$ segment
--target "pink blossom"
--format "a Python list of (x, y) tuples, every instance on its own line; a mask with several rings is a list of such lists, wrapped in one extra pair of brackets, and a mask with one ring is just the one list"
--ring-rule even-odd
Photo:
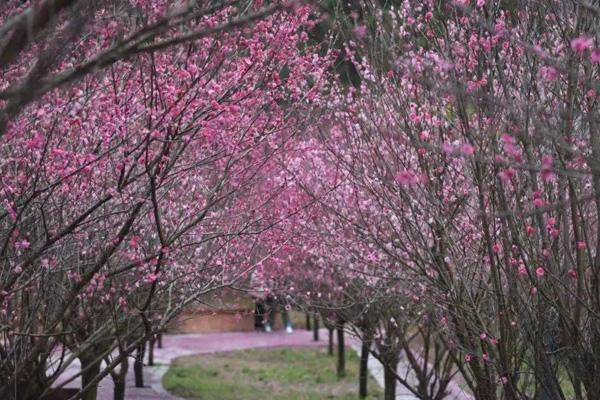
[(29, 140), (25, 143), (26, 148), (33, 150), (37, 150), (42, 148), (44, 143), (44, 137), (40, 134), (36, 134)]
[(499, 179), (504, 182), (508, 182), (509, 181), (514, 177), (515, 173), (514, 169), (510, 168), (507, 168), (507, 169), (500, 171), (498, 174)]
[(537, 294), (538, 290), (536, 287), (532, 287), (530, 290), (530, 294), (533, 296), (535, 296)]
[(571, 268), (572, 269), (569, 269), (567, 273), (569, 277), (573, 279), (577, 278), (577, 272), (576, 270)]
[(16, 248), (19, 249), (25, 249), (30, 247), (30, 242), (24, 239), (24, 240), (16, 242), (15, 245)]
[(395, 180), (398, 184), (403, 185), (410, 185), (414, 184), (418, 182), (418, 180), (415, 174), (407, 170), (405, 170), (400, 172), (395, 176)]
[(17, 214), (14, 208), (13, 207), (13, 203), (6, 199), (3, 201), (3, 205), (13, 222), (16, 222), (17, 218)]
[(528, 236), (532, 236), (535, 232), (535, 228), (534, 228), (531, 226), (527, 226), (526, 228), (527, 234)]
[(472, 156), (475, 152), (475, 148), (469, 143), (463, 143), (461, 146), (460, 150), (463, 155), (468, 157)]
[(479, 336), (481, 340), (485, 340), (487, 338), (487, 334), (485, 332), (481, 332)]
[(550, 166), (543, 166), (541, 169), (541, 173), (540, 173), (542, 180), (546, 181), (544, 182), (549, 182), (553, 180), (554, 180), (555, 176)]
[(554, 178), (554, 174), (552, 171), (552, 165), (554, 161), (551, 155), (547, 154), (542, 158), (542, 166), (541, 171), (542, 179), (547, 182), (553, 179)]
[(508, 155), (514, 158), (519, 158), (521, 154), (520, 150), (519, 150), (513, 137), (512, 137), (508, 135), (502, 135), (503, 149)]
[(537, 276), (539, 277), (543, 277), (545, 274), (545, 269), (542, 267), (538, 267), (535, 271)]
[(156, 281), (158, 277), (157, 276), (157, 275), (153, 273), (149, 273), (151, 274), (146, 275), (143, 279), (144, 282), (150, 284)]
[(77, 272), (71, 271), (70, 270), (67, 274), (67, 277), (71, 280), (75, 282), (79, 282), (81, 281), (81, 277), (80, 276)]
[(492, 252), (496, 254), (500, 253), (502, 250), (502, 246), (500, 244), (496, 243), (492, 246)]
[(544, 200), (538, 197), (533, 200), (533, 203), (535, 207), (539, 208), (544, 206)]
[(134, 235), (130, 240), (130, 246), (133, 248), (138, 248), (139, 246), (139, 242), (141, 241), (141, 237), (137, 235)]
[(478, 44), (478, 36), (476, 33), (472, 33), (469, 39), (468, 45), (471, 50), (476, 51), (477, 51), (479, 47)]
[(354, 34), (355, 34), (357, 38), (362, 39), (366, 36), (367, 32), (367, 28), (366, 25), (358, 25), (354, 30)]
[(550, 252), (549, 249), (545, 249), (547, 248), (543, 249), (542, 253), (545, 258), (547, 258), (550, 256)]
[(551, 82), (555, 81), (558, 77), (558, 71), (553, 67), (551, 67), (541, 66), (539, 72), (540, 77), (544, 79), (549, 82)]
[(576, 246), (578, 250), (582, 250), (586, 248), (587, 246), (586, 247), (586, 242), (582, 241), (578, 241), (576, 245)]
[[(492, 40), (489, 38), (481, 38), (479, 41), (480, 44), (485, 51), (488, 52), (492, 49)], [(484, 78), (485, 79), (481, 79), (486, 81), (482, 86), (485, 84), (487, 84), (487, 80)]]
[(453, 153), (454, 149), (453, 143), (445, 142), (442, 144), (442, 151), (447, 154), (449, 154)]
[(590, 61), (593, 63), (600, 63), (600, 48), (596, 48), (591, 52), (590, 57)]
[(581, 36), (571, 40), (571, 48), (577, 53), (583, 53), (589, 49), (594, 43), (594, 39), (588, 36)]
[(515, 144), (515, 138), (507, 134), (502, 134), (501, 137), (501, 141), (505, 144)]
[(409, 118), (411, 122), (415, 123), (419, 123), (421, 120), (421, 116), (415, 112), (413, 112), (409, 114)]

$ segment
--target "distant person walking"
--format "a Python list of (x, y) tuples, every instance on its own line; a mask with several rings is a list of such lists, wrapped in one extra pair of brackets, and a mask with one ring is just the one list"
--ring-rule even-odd
[(265, 300), (267, 307), (268, 318), (265, 324), (265, 332), (271, 332), (273, 326), (274, 328), (276, 314), (279, 312), (281, 314), (283, 325), (287, 333), (293, 333), (293, 328), (289, 317), (289, 313), (290, 305), (285, 296), (272, 293), (268, 293)]
[(255, 301), (254, 322), (254, 326), (256, 331), (265, 331), (265, 323), (266, 311), (265, 302), (263, 298), (257, 296), (255, 297), (253, 296)]
[(275, 285), (273, 281), (266, 283), (262, 276), (262, 272), (257, 270), (252, 273), (250, 280), (251, 293), (255, 303), (254, 316), (254, 324), (255, 330), (260, 331), (271, 332), (275, 324), (276, 313), (280, 313), (282, 318), (283, 325), (287, 333), (293, 333), (293, 327), (289, 315), (290, 305), (287, 297), (272, 289)]

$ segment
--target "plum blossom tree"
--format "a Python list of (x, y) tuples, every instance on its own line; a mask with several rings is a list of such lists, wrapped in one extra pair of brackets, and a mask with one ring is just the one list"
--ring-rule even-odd
[[(172, 10), (167, 2), (115, 2), (102, 5), (85, 2), (59, 2), (55, 5), (86, 16), (86, 33), (72, 14), (58, 10), (54, 19), (45, 14), (53, 2), (41, 2), (15, 9), (15, 1), (3, 8), (6, 40), (1, 58), (6, 72), (3, 82), (0, 200), (0, 335), (0, 398), (40, 399), (75, 358), (81, 361), (83, 386), (77, 397), (95, 399), (97, 382), (125, 361), (133, 351), (162, 329), (182, 308), (206, 292), (231, 285), (283, 246), (281, 241), (270, 241), (268, 234), (278, 220), (266, 212), (286, 190), (265, 181), (279, 168), (278, 155), (291, 150), (306, 108), (319, 99), (331, 55), (319, 55), (309, 46), (307, 32), (317, 21), (309, 6), (274, 3), (262, 9), (260, 4), (217, 3), (204, 7), (192, 3)], [(53, 28), (52, 35), (28, 37), (22, 28), (32, 23), (36, 32)], [(59, 53), (52, 54), (60, 37), (66, 40)]]
[(341, 168), (357, 195), (349, 201), (329, 204), (363, 242), (381, 254), (375, 261), (405, 282), (401, 289), (418, 304), (428, 304), (435, 311), (436, 335), (452, 354), (457, 368), (476, 399), (564, 399), (570, 391), (576, 399), (593, 398), (598, 392), (596, 345), (597, 337), (598, 185), (596, 152), (597, 28), (592, 21), (599, 13), (595, 4), (548, 1), (519, 2), (443, 1), (405, 2), (398, 8), (368, 10), (372, 19), (347, 46), (347, 54), (362, 77), (359, 90), (342, 88), (332, 106), (336, 129), (325, 129), (323, 143), (331, 154), (331, 171)]
[[(597, 94), (600, 53), (596, 20), (600, 10), (595, 2), (548, 0), (516, 1), (407, 1), (375, 8), (369, 3), (354, 2), (360, 13), (340, 22), (353, 24), (342, 53), (311, 45), (308, 32), (318, 23), (310, 7), (282, 2), (213, 2), (205, 4), (133, 1), (98, 2), (57, 0), (28, 3), (10, 2), (1, 10), (0, 63), (4, 73), (0, 86), (0, 388), (1, 398), (39, 398), (75, 358), (81, 359), (84, 385), (78, 397), (95, 398), (95, 385), (199, 295), (223, 286), (239, 287), (255, 268), (268, 281), (308, 306), (330, 312), (376, 345), (369, 349), (387, 365), (390, 399), (396, 379), (424, 398), (444, 398), (452, 376), (458, 373), (476, 400), (566, 399), (591, 400), (600, 392), (600, 254), (600, 186)], [(336, 84), (324, 90), (335, 58), (351, 65), (361, 80), (355, 87)], [(406, 358), (417, 383), (393, 373), (400, 354)]]

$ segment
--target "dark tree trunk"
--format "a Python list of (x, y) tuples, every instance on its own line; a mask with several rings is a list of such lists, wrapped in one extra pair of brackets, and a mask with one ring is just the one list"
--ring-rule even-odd
[[(62, 388), (60, 389), (56, 389), (50, 390), (48, 394), (42, 397), (39, 396), (35, 397), (31, 397), (32, 400), (68, 400), (78, 395), (80, 389), (72, 388)], [(21, 399), (17, 394), (17, 400)]]
[[(41, 396), (45, 389), (37, 384), (30, 381), (26, 383), (19, 381), (13, 389), (14, 393), (9, 394), (9, 397), (4, 397), (0, 397), (3, 398), (19, 400), (23, 399), (28, 400), (52, 400), (54, 397), (58, 399), (62, 397), (66, 399), (70, 398), (80, 390), (75, 389), (73, 394), (73, 389), (59, 389), (51, 390), (50, 393), (45, 396)], [(15, 395), (17, 397), (10, 397)]]
[(308, 313), (306, 313), (306, 320), (305, 324), (306, 326), (306, 330), (310, 331), (311, 329), (311, 321), (310, 314)]
[(149, 341), (148, 356), (148, 365), (150, 366), (154, 366), (154, 352), (155, 342), (156, 340), (154, 336), (153, 335)]
[(334, 328), (328, 327), (328, 354), (329, 356), (333, 356), (334, 352)]
[(134, 368), (135, 386), (139, 388), (144, 387), (143, 372), (143, 365), (144, 355), (145, 351), (144, 350), (145, 344), (140, 344), (137, 349), (134, 364)]
[(496, 386), (490, 382), (486, 379), (481, 379), (477, 381), (477, 385), (474, 391), (474, 398), (477, 400), (497, 400), (496, 390)]
[(394, 361), (386, 362), (384, 366), (384, 400), (395, 400), (396, 396), (396, 386), (397, 382), (396, 375), (396, 370), (398, 361)]
[(360, 359), (359, 380), (359, 398), (363, 399), (367, 397), (368, 393), (367, 389), (368, 375), (368, 361), (370, 349), (371, 340), (363, 340), (362, 342)]
[(163, 347), (162, 337), (162, 333), (158, 333), (157, 336), (157, 345), (158, 349), (162, 349)]
[(338, 378), (342, 378), (346, 376), (345, 361), (345, 354), (344, 331), (344, 324), (340, 323), (337, 328), (337, 336), (338, 340), (337, 347), (338, 345), (337, 360), (337, 374)]
[[(81, 367), (81, 388), (83, 389), (87, 387), (100, 372), (101, 365), (101, 361), (95, 355), (92, 354), (80, 357)], [(81, 398), (83, 400), (96, 400), (97, 397), (98, 383), (94, 383), (88, 390), (86, 390), (83, 394)]]
[(126, 377), (128, 370), (129, 363), (128, 362), (128, 357), (124, 357), (120, 364), (120, 369), (117, 373), (111, 374), (113, 379), (114, 386), (113, 395), (113, 400), (125, 400), (126, 384)]
[(315, 314), (314, 316), (313, 327), (313, 340), (315, 341), (319, 341), (319, 319), (318, 315)]
[(126, 385), (124, 380), (115, 380), (114, 382), (113, 395), (113, 399), (116, 400), (125, 400)]

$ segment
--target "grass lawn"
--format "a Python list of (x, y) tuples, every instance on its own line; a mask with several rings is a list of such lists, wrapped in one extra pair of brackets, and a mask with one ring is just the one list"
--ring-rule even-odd
[[(335, 357), (329, 357), (324, 349), (305, 348), (258, 349), (185, 357), (175, 360), (163, 379), (164, 387), (175, 395), (190, 399), (215, 400), (291, 400), (358, 399), (358, 357), (351, 349), (347, 349), (347, 377), (338, 381), (335, 370)], [(382, 391), (373, 379), (369, 377), (369, 399), (383, 399)]]

